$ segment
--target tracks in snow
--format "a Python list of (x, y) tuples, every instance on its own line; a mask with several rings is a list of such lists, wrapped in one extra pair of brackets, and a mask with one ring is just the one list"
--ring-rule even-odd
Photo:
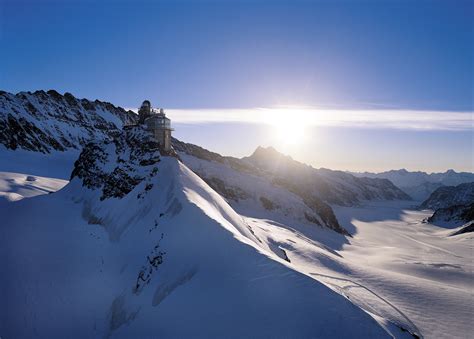
[[(360, 305), (361, 299), (358, 303), (353, 297), (352, 299), (350, 292), (347, 292), (352, 288), (360, 288), (367, 292), (371, 295), (375, 297), (378, 301), (384, 304), (390, 308), (396, 311), (411, 327), (409, 330), (412, 335), (415, 335), (420, 338), (423, 338), (421, 332), (418, 328), (410, 319), (406, 314), (394, 305), (389, 301), (378, 294), (369, 288), (359, 283), (352, 280), (319, 273), (310, 272), (310, 275), (316, 276), (320, 277), (323, 282), (337, 289), (340, 293), (344, 295), (350, 299), (356, 302), (359, 306), (367, 311), (374, 313), (386, 319), (386, 315), (380, 314), (380, 308), (375, 305), (367, 304), (367, 299), (363, 299), (362, 305)], [(342, 286), (330, 281), (331, 280), (341, 281), (339, 282), (354, 284), (350, 285)], [(401, 324), (394, 323), (400, 328), (406, 330)], [(354, 293), (352, 296), (357, 296)]]

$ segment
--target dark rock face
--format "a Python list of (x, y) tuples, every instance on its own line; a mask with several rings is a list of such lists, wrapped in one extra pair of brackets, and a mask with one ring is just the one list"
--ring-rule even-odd
[[(274, 183), (284, 188), (298, 196), (301, 197), (306, 206), (310, 208), (313, 213), (317, 214), (328, 227), (344, 235), (350, 235), (339, 223), (334, 213), (333, 209), (308, 187), (302, 187), (282, 178), (274, 179)], [(320, 226), (320, 223), (313, 215), (305, 213), (305, 219)], [(324, 188), (328, 190), (329, 186)]]
[(0, 130), (2, 130), (2, 134), (0, 134), (0, 141), (6, 148), (14, 150), (20, 148), (47, 153), (52, 149), (60, 151), (64, 151), (65, 147), (55, 139), (41, 130), (34, 124), (22, 117), (16, 119), (12, 114), (8, 114), (5, 120), (0, 120)]
[(423, 202), (420, 208), (425, 209), (431, 209), (435, 210), (434, 214), (426, 220), (429, 222), (435, 224), (448, 222), (452, 224), (458, 224), (460, 225), (474, 221), (474, 183), (467, 183), (456, 186), (444, 186), (439, 188), (431, 194), (429, 198)]
[(21, 92), (15, 95), (5, 92), (0, 92), (0, 128), (2, 132), (0, 136), (0, 143), (10, 150), (21, 149), (45, 153), (53, 151), (64, 151), (68, 149), (79, 149), (90, 141), (96, 141), (110, 139), (119, 134), (122, 125), (135, 122), (137, 118), (136, 114), (106, 102), (96, 101), (92, 102), (85, 99), (78, 99), (68, 92), (64, 96), (53, 90), (47, 92), (42, 91), (30, 92)]
[(267, 210), (273, 210), (277, 208), (278, 206), (271, 200), (263, 196), (260, 197), (260, 202), (261, 202), (263, 207)]
[(134, 293), (138, 294), (142, 291), (145, 286), (149, 284), (152, 278), (153, 274), (163, 262), (164, 257), (167, 252), (160, 250), (160, 242), (163, 238), (164, 234), (162, 232), (160, 241), (155, 245), (151, 252), (147, 257), (147, 261), (145, 265), (142, 266), (138, 274), (136, 282), (134, 289)]
[[(75, 164), (74, 169), (71, 175), (71, 180), (76, 177), (80, 178), (84, 186), (90, 189), (102, 189), (102, 193), (101, 200), (112, 198), (121, 198), (129, 193), (139, 184), (148, 177), (156, 175), (158, 171), (157, 164), (160, 160), (159, 146), (147, 132), (138, 128), (136, 129), (128, 130), (117, 136), (112, 141), (107, 140), (100, 143), (90, 143), (84, 148)], [(147, 172), (140, 169), (144, 167), (148, 167)], [(112, 166), (113, 170), (107, 169)]]
[(108, 159), (108, 155), (105, 149), (98, 144), (89, 142), (83, 150), (74, 165), (70, 180), (76, 177), (82, 178), (84, 186), (90, 189), (94, 189), (99, 187), (103, 184), (104, 174), (101, 169)]
[[(318, 198), (314, 197), (308, 197), (303, 200), (307, 206), (319, 216), (327, 226), (335, 231), (344, 235), (350, 235), (339, 223), (336, 217), (332, 208), (327, 204)], [(314, 223), (319, 224), (319, 223), (313, 221), (314, 217), (310, 217), (309, 215), (304, 215), (308, 220)]]
[(472, 203), (464, 208), (460, 216), (462, 220), (467, 221), (474, 221), (474, 203)]
[(454, 236), (462, 234), (474, 232), (474, 222), (470, 222), (457, 231), (450, 235), (453, 236)]
[(103, 189), (103, 194), (101, 200), (111, 197), (120, 198), (132, 191), (134, 187), (140, 183), (144, 178), (139, 176), (130, 176), (127, 171), (120, 167), (116, 167), (112, 173), (106, 178)]
[(474, 203), (467, 205), (454, 205), (449, 207), (437, 209), (432, 216), (427, 219), (429, 223), (446, 222), (451, 222), (451, 221), (463, 223), (469, 222), (474, 220)]
[(457, 205), (468, 205), (474, 202), (474, 182), (469, 183), (465, 183), (457, 186), (447, 186), (441, 187), (434, 191), (427, 200), (424, 201), (420, 206), (420, 208), (425, 209), (431, 209), (436, 210), (441, 208), (445, 208)]
[(232, 200), (236, 201), (247, 198), (248, 194), (244, 191), (237, 187), (226, 186), (224, 181), (220, 179), (215, 177), (211, 177), (207, 178), (204, 173), (199, 176), (212, 188), (218, 193), (228, 200)]

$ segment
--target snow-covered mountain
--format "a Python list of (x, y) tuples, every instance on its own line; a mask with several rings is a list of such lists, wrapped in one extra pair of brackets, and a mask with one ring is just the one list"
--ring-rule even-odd
[(340, 226), (330, 206), (322, 200), (316, 197), (304, 197), (276, 184), (255, 167), (237, 158), (227, 157), (208, 151), (198, 146), (184, 143), (174, 139), (173, 144), (183, 162), (229, 202), (233, 208), (240, 213), (250, 216), (264, 218), (271, 216), (273, 220), (283, 222), (291, 220), (310, 225), (316, 225), (332, 229), (342, 234), (349, 234), (346, 230)]
[(136, 120), (136, 114), (106, 102), (78, 99), (69, 93), (62, 95), (52, 89), (48, 91), (22, 92), (15, 94), (0, 91), (0, 143), (4, 148), (12, 150), (19, 149), (47, 153), (54, 151), (64, 151), (70, 149), (80, 149), (88, 142), (92, 140), (101, 140), (113, 137), (121, 130), (123, 124), (132, 122)]
[(394, 170), (378, 173), (371, 173), (367, 172), (359, 173), (351, 173), (354, 175), (359, 177), (380, 178), (388, 179), (398, 187), (408, 194), (414, 199), (418, 201), (422, 201), (428, 198), (430, 194), (434, 192), (438, 188), (442, 186), (455, 186), (461, 184), (461, 183), (474, 182), (474, 173), (464, 172), (456, 172), (453, 170), (449, 170), (443, 173), (433, 173), (429, 174), (421, 171), (414, 172), (410, 172), (405, 169), (401, 169), (399, 170)]
[(283, 186), (299, 191), (306, 192), (302, 194), (314, 195), (330, 203), (345, 206), (357, 204), (365, 200), (408, 200), (411, 198), (395, 186), (389, 180), (383, 179), (358, 178), (345, 172), (326, 169), (315, 169), (312, 167), (294, 160), (290, 157), (282, 154), (277, 151), (272, 147), (264, 148), (259, 146), (252, 155), (242, 160), (253, 165), (259, 169), (272, 176), (274, 181)]
[(225, 200), (175, 157), (161, 157), (153, 140), (140, 129), (133, 129), (113, 139), (87, 145), (76, 162), (70, 183), (58, 192), (0, 205), (2, 224), (0, 231), (0, 254), (4, 264), (0, 265), (0, 286), (2, 305), (0, 309), (0, 334), (6, 338), (81, 338), (104, 337), (122, 338), (153, 337), (234, 338), (254, 337), (309, 338), (362, 337), (366, 338), (389, 337), (388, 333), (367, 313), (317, 280), (291, 266), (278, 244), (269, 242), (263, 231), (256, 232), (256, 227), (234, 211)]
[(349, 174), (342, 172), (323, 169), (317, 170), (283, 155), (272, 148), (266, 149), (259, 147), (252, 156), (241, 159), (230, 157), (225, 157), (192, 144), (184, 143), (174, 139), (173, 144), (183, 162), (218, 192), (227, 199), (232, 206), (237, 211), (246, 215), (264, 218), (271, 214), (273, 220), (285, 222), (290, 218), (303, 222), (325, 226), (343, 234), (347, 234), (346, 230), (340, 226), (329, 204), (350, 205), (359, 204), (366, 200), (380, 199), (384, 200), (409, 199), (409, 197), (387, 180), (377, 179), (357, 178)]

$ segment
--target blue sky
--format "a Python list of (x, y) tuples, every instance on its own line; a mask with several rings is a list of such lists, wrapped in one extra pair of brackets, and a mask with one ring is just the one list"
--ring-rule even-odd
[[(219, 111), (211, 123), (190, 123), (176, 114), (176, 135), (187, 141), (196, 142), (226, 154), (242, 156), (261, 144), (273, 144), (299, 159), (319, 167), (359, 170), (379, 170), (402, 167), (436, 171), (448, 169), (473, 170), (472, 110), (473, 100), (473, 3), (466, 1), (148, 1), (4, 1), (0, 7), (1, 60), (0, 88), (12, 92), (50, 88), (88, 98), (106, 100), (123, 107), (137, 107), (144, 98), (171, 111), (184, 110), (198, 115), (211, 109)], [(291, 107), (305, 107), (307, 116), (322, 108), (327, 116), (332, 116), (332, 109), (345, 110), (355, 116), (362, 110), (370, 111), (382, 120), (392, 121), (407, 111), (420, 117), (421, 124), (442, 112), (442, 122), (428, 128), (415, 128), (403, 118), (396, 124), (351, 125), (346, 122), (327, 125), (312, 124), (305, 127), (305, 139), (300, 144), (286, 145), (271, 136), (268, 126), (245, 118), (240, 121), (226, 121), (234, 109), (286, 107), (291, 117)], [(466, 112), (460, 129), (449, 128), (459, 117), (459, 112)], [(292, 124), (307, 124), (307, 119)]]

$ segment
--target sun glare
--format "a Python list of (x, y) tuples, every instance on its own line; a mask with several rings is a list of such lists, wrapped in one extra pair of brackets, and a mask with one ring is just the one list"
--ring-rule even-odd
[(306, 138), (307, 128), (310, 122), (310, 112), (306, 110), (297, 108), (275, 108), (273, 109), (262, 109), (262, 122), (270, 126), (272, 130), (271, 132), (273, 136), (279, 144), (288, 146), (301, 144), (304, 140)]

